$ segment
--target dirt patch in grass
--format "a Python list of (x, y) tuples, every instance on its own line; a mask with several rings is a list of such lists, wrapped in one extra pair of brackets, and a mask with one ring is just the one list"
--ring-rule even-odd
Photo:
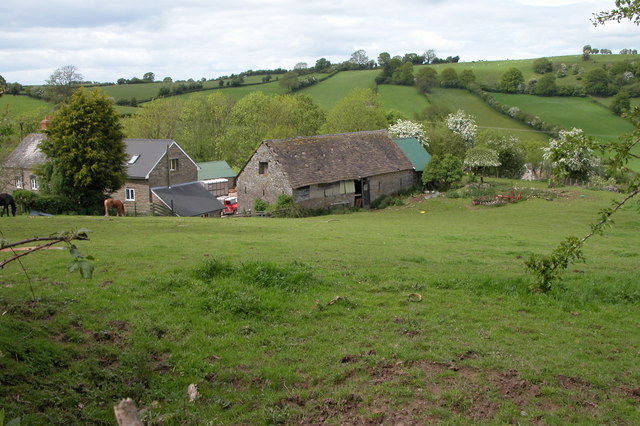
[[(295, 419), (294, 424), (315, 424), (326, 423), (367, 425), (376, 424), (415, 425), (463, 419), (467, 422), (489, 422), (506, 420), (498, 415), (502, 409), (517, 413), (523, 417), (522, 421), (532, 424), (545, 424), (544, 418), (530, 416), (527, 412), (538, 411), (559, 414), (565, 408), (540, 391), (545, 386), (557, 387), (568, 392), (572, 411), (584, 414), (591, 413), (598, 405), (599, 397), (592, 385), (579, 378), (557, 376), (554, 383), (534, 383), (523, 377), (515, 370), (502, 371), (484, 370), (458, 364), (421, 361), (406, 363), (398, 361), (387, 361), (374, 366), (359, 365), (368, 373), (368, 381), (356, 384), (349, 383), (350, 394), (337, 400), (329, 398), (318, 401), (286, 401), (305, 408), (303, 416)], [(388, 389), (406, 388), (410, 380), (412, 384), (418, 383), (410, 395), (395, 396)], [(358, 363), (363, 356), (348, 355), (341, 360), (352, 365)], [(471, 359), (480, 356), (470, 350), (459, 356), (460, 360)], [(625, 393), (634, 395), (634, 391), (640, 392), (634, 389)], [(519, 421), (514, 418), (506, 421)]]

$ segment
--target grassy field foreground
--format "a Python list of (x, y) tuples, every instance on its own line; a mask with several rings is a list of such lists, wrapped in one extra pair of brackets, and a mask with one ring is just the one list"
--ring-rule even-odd
[[(632, 207), (618, 213), (614, 228), (588, 242), (585, 252), (588, 263), (571, 265), (561, 286), (551, 295), (530, 294), (522, 260), (532, 253), (547, 253), (567, 235), (585, 235), (598, 210), (607, 206), (614, 194), (563, 188), (551, 202), (541, 198), (497, 208), (473, 206), (469, 199), (408, 199), (404, 205), (377, 211), (299, 219), (234, 218), (221, 220), (192, 218), (19, 217), (0, 220), (3, 239), (10, 241), (76, 228), (90, 228), (91, 241), (77, 243), (82, 252), (95, 257), (96, 274), (88, 281), (66, 271), (69, 253), (53, 250), (27, 256), (22, 262), (29, 278), (16, 262), (4, 268), (0, 280), (0, 405), (7, 421), (20, 417), (23, 424), (114, 424), (112, 406), (125, 397), (133, 398), (149, 424), (339, 424), (510, 423), (531, 424), (601, 423), (632, 424), (640, 423), (640, 327), (638, 270), (640, 217)], [(200, 395), (190, 403), (186, 387), (195, 383)]]

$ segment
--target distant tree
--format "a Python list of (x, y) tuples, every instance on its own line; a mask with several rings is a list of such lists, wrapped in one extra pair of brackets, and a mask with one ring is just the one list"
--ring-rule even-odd
[(592, 95), (601, 96), (609, 96), (612, 91), (608, 74), (604, 69), (600, 68), (595, 68), (586, 73), (584, 80), (584, 84), (585, 90), (588, 94)]
[(459, 74), (459, 80), (460, 84), (464, 87), (468, 87), (471, 83), (475, 83), (476, 81), (476, 77), (472, 70), (466, 69)]
[(415, 79), (413, 73), (413, 63), (409, 62), (406, 62), (399, 67), (392, 75), (392, 81), (394, 84), (410, 86), (414, 84)]
[(585, 53), (585, 52), (587, 53), (591, 53), (592, 49), (591, 45), (584, 45), (582, 49), (582, 52)]
[(360, 49), (352, 53), (349, 62), (353, 64), (359, 68), (366, 68), (368, 64), (369, 60), (368, 56), (366, 54), (365, 50)]
[(180, 98), (174, 97), (170, 97), (155, 100), (144, 104), (128, 119), (124, 123), (125, 134), (131, 138), (168, 139), (175, 139), (180, 122), (180, 116), (183, 102)]
[(476, 175), (480, 176), (482, 183), (487, 168), (496, 167), (500, 166), (500, 163), (498, 154), (495, 150), (485, 147), (472, 147), (466, 153), (463, 165), (468, 168)]
[(533, 63), (533, 69), (535, 73), (539, 74), (543, 74), (551, 72), (553, 69), (553, 65), (551, 61), (549, 59), (545, 58), (537, 58)]
[(300, 82), (298, 77), (298, 73), (293, 71), (285, 73), (279, 81), (279, 85), (287, 92), (292, 92), (300, 87)]
[(331, 62), (325, 58), (321, 58), (317, 60), (314, 68), (316, 72), (324, 72), (328, 70), (331, 66)]
[(553, 96), (557, 93), (556, 76), (552, 73), (545, 74), (539, 79), (535, 88), (535, 94), (541, 96)]
[(176, 137), (185, 151), (196, 161), (210, 161), (222, 158), (222, 149), (220, 141), (230, 125), (230, 116), (234, 106), (234, 100), (220, 91), (215, 91), (207, 96), (197, 94), (187, 98), (182, 105), (179, 120), (180, 125), (176, 133)]
[(416, 87), (420, 93), (428, 93), (433, 88), (438, 86), (439, 84), (437, 72), (435, 68), (429, 67), (424, 67), (419, 69), (415, 76), (415, 83)]
[(360, 88), (356, 88), (351, 90), (347, 96), (336, 103), (336, 104), (327, 114), (326, 124), (323, 127), (322, 133), (339, 133), (382, 129), (387, 127), (387, 121), (382, 101), (379, 95), (370, 89)]
[(146, 82), (154, 82), (155, 80), (155, 74), (152, 72), (148, 72), (144, 74), (142, 80)]
[(611, 104), (610, 109), (617, 115), (621, 116), (631, 110), (630, 95), (625, 91), (620, 91), (615, 95)]
[(47, 81), (47, 97), (52, 101), (56, 103), (60, 103), (71, 96), (74, 90), (78, 87), (83, 78), (76, 66), (71, 65), (67, 65), (57, 69), (52, 73)]
[(521, 71), (516, 68), (511, 68), (502, 75), (500, 82), (500, 89), (507, 93), (518, 93), (523, 91), (524, 85), (524, 78)]
[(422, 181), (425, 187), (441, 191), (446, 191), (461, 180), (464, 175), (462, 161), (458, 158), (450, 154), (444, 154), (443, 156), (433, 155), (425, 167), (422, 176)]
[(0, 74), (0, 97), (3, 94), (6, 87), (6, 80)]
[(63, 196), (74, 201), (83, 212), (99, 211), (104, 196), (117, 190), (124, 184), (126, 176), (124, 168), (126, 157), (123, 133), (119, 121), (119, 117), (111, 100), (100, 90), (89, 91), (80, 89), (55, 113), (47, 133), (47, 138), (40, 143), (40, 148), (47, 158), (44, 168), (44, 179), (47, 184), (43, 188), (47, 188), (50, 193)]
[(424, 61), (424, 56), (419, 55), (416, 53), (407, 53), (403, 56), (402, 61), (404, 63), (411, 63), (415, 65), (421, 65)]
[(445, 122), (448, 128), (453, 132), (461, 136), (465, 141), (468, 147), (472, 147), (474, 146), (477, 133), (477, 127), (474, 116), (465, 114), (464, 110), (458, 110), (456, 113), (450, 114), (446, 117)]
[(16, 82), (12, 83), (8, 83), (4, 91), (8, 94), (13, 95), (19, 95), (23, 90), (24, 89), (22, 85)]
[(377, 62), (380, 67), (384, 67), (385, 65), (391, 58), (390, 54), (387, 52), (381, 52), (378, 57)]
[(435, 50), (431, 49), (427, 50), (426, 50), (423, 55), (424, 59), (424, 63), (428, 64), (432, 64), (433, 62), (437, 57)]
[(127, 83), (127, 80), (124, 78), (121, 78), (117, 79), (117, 84), (119, 85), (123, 85)]
[(375, 79), (376, 84), (392, 84), (397, 76), (397, 70), (403, 65), (402, 61), (398, 58), (394, 57), (385, 62), (379, 75)]
[(459, 86), (459, 78), (457, 73), (454, 68), (444, 68), (440, 74), (440, 82), (441, 86), (449, 88), (454, 88)]
[(305, 70), (308, 68), (308, 64), (305, 62), (299, 62), (294, 65), (294, 70)]
[(519, 138), (515, 136), (500, 135), (490, 138), (487, 142), (487, 147), (497, 152), (500, 165), (496, 167), (497, 175), (501, 177), (518, 179), (522, 177), (525, 161), (525, 153)]

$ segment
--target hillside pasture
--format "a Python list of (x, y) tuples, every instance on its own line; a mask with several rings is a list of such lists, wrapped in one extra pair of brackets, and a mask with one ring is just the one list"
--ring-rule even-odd
[(510, 106), (516, 106), (522, 110), (538, 116), (547, 123), (558, 125), (566, 129), (570, 129), (574, 127), (583, 129), (587, 134), (605, 141), (616, 141), (623, 133), (629, 133), (633, 131), (633, 124), (617, 116), (600, 104), (588, 98), (562, 97), (543, 97), (495, 93), (491, 95), (502, 104)]
[(415, 115), (420, 112), (429, 105), (426, 97), (418, 92), (414, 87), (407, 86), (385, 85), (379, 85), (377, 90), (383, 102), (385, 110), (390, 111), (397, 111), (404, 115), (406, 119), (413, 120)]
[(319, 105), (322, 109), (327, 110), (331, 109), (336, 103), (347, 95), (353, 88), (375, 88), (375, 76), (380, 72), (376, 70), (366, 70), (362, 71), (343, 71), (328, 79), (317, 84), (301, 90), (299, 93), (310, 95), (314, 102)]
[(502, 114), (494, 110), (478, 97), (466, 90), (460, 89), (449, 89), (439, 88), (433, 90), (429, 97), (431, 103), (444, 105), (454, 112), (459, 109), (463, 110), (468, 114), (474, 116), (479, 129), (494, 132), (498, 134), (517, 136), (522, 142), (525, 149), (528, 162), (538, 162), (542, 160), (542, 154), (541, 147), (547, 145), (549, 136), (543, 132), (534, 130), (528, 126)]
[[(637, 404), (640, 304), (637, 272), (640, 243), (637, 211), (625, 208), (617, 215), (615, 227), (587, 242), (585, 264), (572, 265), (553, 294), (530, 294), (522, 262), (530, 253), (546, 253), (567, 235), (585, 235), (596, 212), (607, 205), (612, 194), (560, 187), (553, 202), (540, 198), (498, 208), (472, 206), (469, 199), (413, 197), (388, 210), (297, 219), (238, 218), (222, 219), (130, 217), (16, 217), (2, 234), (9, 241), (75, 228), (90, 228), (91, 241), (77, 243), (82, 253), (94, 255), (95, 277), (86, 281), (64, 270), (70, 255), (63, 251), (43, 251), (23, 258), (28, 277), (17, 263), (6, 266), (1, 279), (0, 315), (0, 397), (7, 422), (20, 417), (23, 424), (113, 424), (113, 406), (123, 397), (133, 398), (149, 424), (425, 424), (586, 423), (637, 424), (640, 420)], [(195, 383), (200, 395), (190, 403), (185, 389)]]
[(15, 117), (25, 113), (29, 113), (39, 109), (46, 112), (45, 113), (53, 111), (53, 104), (48, 102), (21, 95), (3, 95), (0, 99), (0, 112), (8, 111), (10, 117)]

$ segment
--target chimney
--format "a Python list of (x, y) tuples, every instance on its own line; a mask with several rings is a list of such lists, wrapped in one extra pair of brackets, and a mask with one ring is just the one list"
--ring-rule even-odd
[(45, 116), (45, 117), (40, 123), (39, 129), (42, 131), (44, 131), (48, 129), (49, 125), (51, 122), (51, 116)]

